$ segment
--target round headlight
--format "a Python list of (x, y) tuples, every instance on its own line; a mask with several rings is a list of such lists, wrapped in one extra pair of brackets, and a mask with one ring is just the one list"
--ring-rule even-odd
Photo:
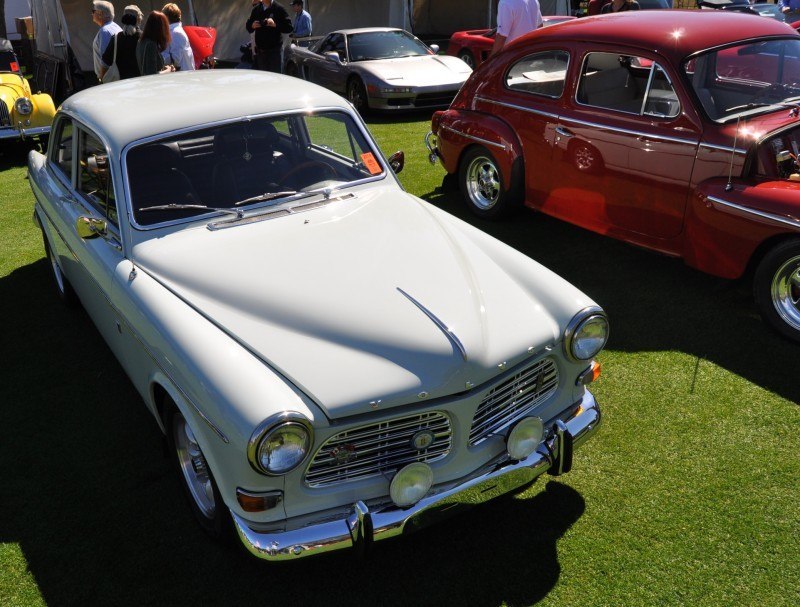
[(409, 464), (401, 469), (393, 478), (390, 485), (390, 496), (393, 502), (399, 507), (408, 507), (414, 505), (425, 496), (432, 486), (433, 480), (433, 473), (430, 467), (426, 464), (419, 462)]
[(607, 318), (598, 308), (596, 312), (578, 316), (567, 330), (565, 343), (568, 356), (576, 360), (589, 360), (598, 354), (606, 344), (609, 332), (609, 327)]
[(515, 460), (523, 460), (531, 454), (537, 449), (543, 438), (544, 434), (544, 426), (542, 420), (537, 417), (526, 417), (519, 421), (508, 434), (507, 439), (507, 451), (510, 457)]
[(291, 412), (283, 412), (269, 418), (257, 427), (250, 439), (248, 446), (248, 459), (252, 467), (258, 472), (270, 475), (276, 475), (285, 474), (299, 465), (307, 456), (313, 443), (313, 433), (310, 422), (302, 414)]
[(23, 115), (28, 115), (32, 113), (33, 109), (33, 105), (30, 99), (23, 97), (19, 97), (15, 102), (14, 106), (17, 113)]

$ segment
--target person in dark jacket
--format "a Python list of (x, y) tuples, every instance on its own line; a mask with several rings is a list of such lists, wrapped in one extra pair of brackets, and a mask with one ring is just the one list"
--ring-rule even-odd
[(273, 0), (264, 0), (254, 5), (250, 17), (246, 23), (247, 31), (255, 34), (255, 51), (254, 56), (256, 69), (282, 73), (282, 35), (293, 32), (291, 20), (285, 8)]
[(116, 62), (120, 75), (120, 80), (139, 76), (140, 74), (136, 58), (136, 48), (142, 32), (140, 28), (143, 17), (141, 10), (135, 5), (130, 5), (125, 7), (121, 18), (122, 30), (112, 39), (102, 57), (103, 62), (110, 67), (114, 61), (116, 48)]
[(166, 65), (161, 53), (168, 48), (170, 41), (170, 32), (167, 18), (162, 12), (152, 11), (149, 15), (142, 34), (136, 48), (136, 58), (141, 76), (174, 71), (174, 65)]

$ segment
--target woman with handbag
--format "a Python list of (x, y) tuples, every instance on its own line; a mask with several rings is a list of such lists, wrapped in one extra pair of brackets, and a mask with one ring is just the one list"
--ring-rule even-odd
[(135, 5), (128, 5), (124, 10), (121, 19), (124, 28), (110, 42), (102, 58), (104, 63), (110, 66), (102, 78), (102, 82), (106, 83), (114, 80), (132, 78), (140, 75), (139, 69), (136, 58), (136, 47), (142, 32), (140, 28), (143, 17), (141, 10)]
[(174, 71), (174, 65), (165, 65), (162, 52), (168, 48), (170, 41), (170, 34), (168, 22), (164, 13), (157, 11), (152, 11), (149, 15), (144, 27), (143, 32), (136, 48), (136, 57), (139, 70), (142, 76)]

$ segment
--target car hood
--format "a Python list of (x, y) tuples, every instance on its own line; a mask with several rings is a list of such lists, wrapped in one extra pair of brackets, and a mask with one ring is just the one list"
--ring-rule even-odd
[[(510, 273), (480, 243), (480, 238), (460, 229), (460, 222), (393, 186), (375, 189), (309, 211), (216, 231), (196, 226), (138, 243), (133, 250), (134, 262), (315, 400), (331, 419), (453, 394), (481, 383), (560, 340), (563, 325), (580, 309), (580, 292), (533, 261), (491, 239), (486, 238), (520, 261)], [(567, 293), (570, 306), (552, 306), (553, 292)], [(544, 301), (523, 282), (534, 275)]]
[(438, 85), (453, 83), (461, 83), (467, 79), (471, 72), (470, 68), (461, 60), (453, 57), (441, 55), (422, 56), (377, 60), (353, 63), (369, 73), (393, 86), (415, 86)]

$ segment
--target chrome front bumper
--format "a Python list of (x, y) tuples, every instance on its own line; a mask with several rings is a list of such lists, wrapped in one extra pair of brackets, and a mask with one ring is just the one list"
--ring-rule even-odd
[(51, 126), (28, 128), (19, 128), (11, 126), (0, 127), (0, 140), (9, 139), (17, 139), (22, 140), (28, 137), (36, 137), (49, 134), (51, 130)]
[(289, 560), (347, 548), (365, 549), (368, 544), (414, 531), (452, 514), (465, 507), (485, 502), (530, 483), (543, 473), (549, 471), (555, 475), (568, 472), (572, 463), (572, 450), (593, 435), (601, 421), (600, 410), (593, 396), (587, 389), (576, 415), (567, 422), (556, 421), (553, 435), (525, 460), (513, 461), (504, 456), (465, 478), (432, 488), (432, 493), (413, 506), (403, 509), (391, 504), (384, 504), (372, 511), (361, 500), (355, 503), (348, 514), (342, 513), (338, 516), (320, 514), (314, 519), (305, 518), (293, 525), (291, 520), (285, 523), (284, 530), (270, 531), (255, 530), (247, 521), (232, 513), (236, 530), (245, 547), (255, 556), (272, 561)]

